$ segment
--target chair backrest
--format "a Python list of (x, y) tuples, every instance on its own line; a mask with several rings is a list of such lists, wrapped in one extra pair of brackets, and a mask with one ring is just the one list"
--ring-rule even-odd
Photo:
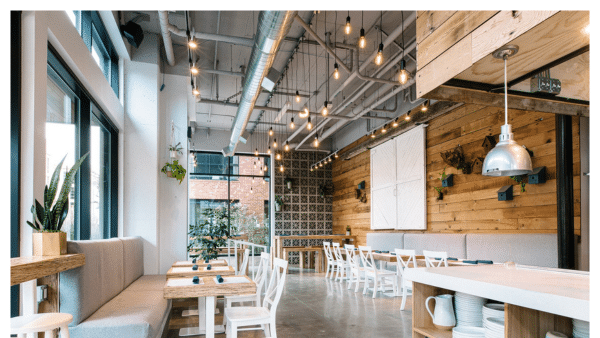
[[(413, 268), (417, 267), (415, 255), (415, 250), (400, 249), (396, 248), (395, 251), (397, 259), (397, 270), (399, 275), (403, 274), (405, 268)], [(408, 258), (404, 257), (408, 256)]]
[(437, 251), (431, 251), (423, 250), (423, 254), (425, 258), (427, 268), (428, 267), (442, 267), (442, 263), (446, 268), (448, 266), (447, 259), (447, 252)]
[(376, 268), (375, 265), (372, 254), (371, 246), (359, 246), (359, 253), (363, 266), (367, 269), (371, 269), (371, 270)]
[(350, 265), (354, 268), (359, 268), (360, 266), (360, 259), (358, 254), (356, 253), (354, 245), (349, 245), (345, 248), (346, 250), (347, 256), (350, 262)]
[(335, 257), (335, 259), (339, 262), (343, 262), (344, 260), (342, 256), (340, 247), (339, 243), (333, 243), (333, 250)]
[(246, 275), (247, 268), (249, 259), (250, 249), (245, 249), (243, 258), (242, 263), (238, 271), (237, 275)]
[(276, 311), (277, 306), (280, 300), (284, 285), (286, 277), (286, 273), (288, 266), (288, 261), (278, 258), (274, 258), (273, 266), (273, 270), (271, 276), (268, 287), (263, 300), (263, 307), (268, 308), (271, 318), (274, 318)]
[(332, 261), (335, 260), (331, 251), (331, 243), (329, 242), (323, 242), (325, 255), (328, 261)]
[(265, 282), (267, 278), (270, 262), (270, 254), (262, 251), (259, 265), (257, 271), (254, 277), (254, 281), (257, 285), (257, 294), (262, 294), (263, 287), (266, 283)]

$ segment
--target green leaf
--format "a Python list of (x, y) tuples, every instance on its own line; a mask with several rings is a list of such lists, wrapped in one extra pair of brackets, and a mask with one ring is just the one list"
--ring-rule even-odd
[(58, 219), (56, 230), (59, 231), (60, 231), (65, 220), (68, 214), (69, 208), (69, 203), (67, 200), (66, 203), (63, 209), (63, 212), (59, 220)]
[(46, 208), (50, 209), (50, 207), (54, 201), (59, 181), (60, 171), (62, 167), (63, 163), (66, 158), (66, 154), (55, 169), (53, 174), (51, 178), (50, 185), (46, 187), (45, 198), (45, 202), (47, 202)]
[(36, 198), (35, 203), (35, 209), (37, 218), (43, 225), (45, 222), (45, 217), (46, 215), (45, 210)]
[(33, 222), (27, 221), (26, 222), (29, 226), (35, 230), (39, 230), (38, 231), (40, 230), (38, 226), (37, 228), (34, 224), (31, 223)]
[(82, 163), (87, 157), (90, 153), (88, 152), (76, 161), (74, 165), (65, 176), (58, 198), (57, 202), (56, 202), (58, 206), (54, 212), (54, 218), (56, 219), (58, 216), (63, 214), (63, 209), (65, 204), (68, 199), (68, 196), (72, 185), (75, 178), (75, 174), (80, 167)]

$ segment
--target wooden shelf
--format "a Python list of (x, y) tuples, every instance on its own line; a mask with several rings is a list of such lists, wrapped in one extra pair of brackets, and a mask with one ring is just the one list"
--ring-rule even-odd
[(442, 330), (432, 327), (433, 328), (423, 327), (415, 327), (417, 328), (413, 328), (413, 331), (420, 334), (430, 338), (452, 338), (452, 330)]
[(35, 256), (11, 258), (11, 286), (32, 280), (37, 279), (82, 266), (85, 264), (85, 254), (69, 254), (68, 255), (54, 256)]

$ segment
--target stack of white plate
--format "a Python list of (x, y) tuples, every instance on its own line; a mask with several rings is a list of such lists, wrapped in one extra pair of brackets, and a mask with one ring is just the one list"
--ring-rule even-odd
[(480, 327), (465, 326), (461, 326), (459, 327), (454, 327), (452, 330), (452, 337), (455, 338), (485, 338), (485, 329)]
[(482, 310), (483, 304), (485, 304), (487, 300), (484, 298), (479, 297), (459, 292), (455, 292), (455, 306), (457, 326), (467, 326), (482, 327), (483, 321)]
[(590, 337), (589, 330), (589, 322), (584, 321), (575, 319), (573, 319), (573, 338), (588, 338)]
[(488, 303), (484, 305), (483, 306), (482, 310), (483, 318), (492, 317), (499, 317), (504, 318), (504, 304), (502, 303)]
[(504, 338), (504, 318), (498, 317), (488, 317), (483, 319), (483, 326), (485, 330), (485, 338)]

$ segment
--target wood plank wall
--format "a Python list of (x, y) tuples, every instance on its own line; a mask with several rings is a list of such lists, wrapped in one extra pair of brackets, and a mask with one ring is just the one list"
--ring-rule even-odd
[[(547, 166), (547, 182), (540, 185), (526, 184), (526, 192), (521, 192), (517, 183), (507, 177), (484, 177), (480, 173), (464, 174), (455, 168), (446, 168), (446, 174), (454, 173), (454, 187), (444, 188), (444, 200), (436, 201), (437, 194), (433, 187), (442, 185), (438, 177), (445, 165), (439, 154), (461, 144), (468, 159), (478, 156), (484, 157), (485, 153), (481, 146), (486, 135), (492, 135), (498, 140), (500, 127), (504, 122), (503, 108), (467, 104), (430, 121), (427, 130), (426, 158), (427, 198), (427, 230), (414, 232), (450, 233), (556, 233), (556, 174), (555, 151), (555, 114), (509, 109), (509, 122), (512, 126), (515, 139), (519, 144), (525, 145), (535, 153), (532, 159), (534, 167)], [(336, 160), (332, 164), (333, 181), (335, 188), (333, 203), (333, 233), (344, 233), (347, 225), (351, 227), (352, 234), (358, 236), (358, 245), (366, 244), (366, 234), (373, 231), (370, 227), (370, 153), (367, 151), (347, 161)], [(579, 235), (580, 223), (580, 194), (579, 119), (573, 118), (574, 189), (575, 211), (575, 232)], [(501, 186), (513, 184), (514, 199), (510, 201), (497, 201), (497, 191)], [(354, 191), (359, 182), (366, 181), (367, 203), (361, 203), (355, 198)], [(360, 139), (345, 148), (350, 149), (365, 140)], [(380, 230), (384, 232), (394, 232), (394, 230)]]

